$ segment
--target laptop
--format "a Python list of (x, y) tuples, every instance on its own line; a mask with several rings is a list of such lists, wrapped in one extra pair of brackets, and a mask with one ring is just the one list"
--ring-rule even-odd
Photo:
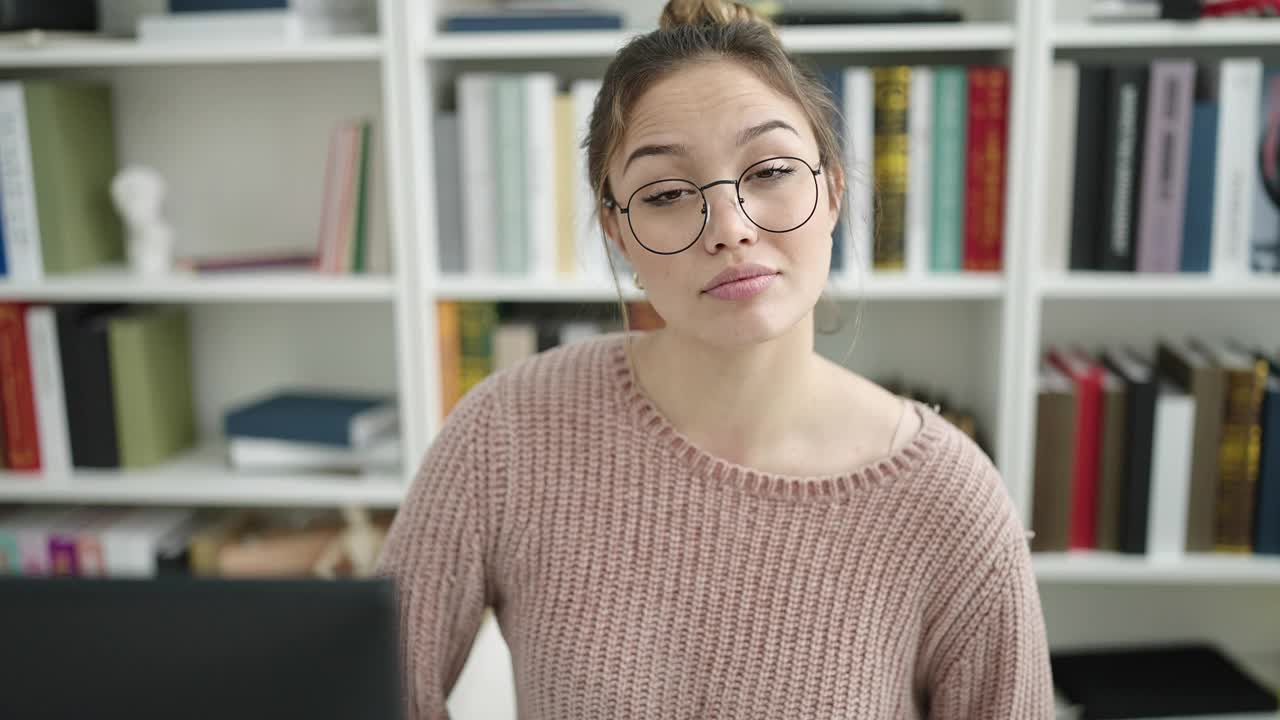
[(226, 720), (356, 718), (399, 720), (402, 716), (395, 594), (391, 580), (237, 580), (176, 577), (153, 580), (57, 578), (0, 578), (0, 718), (98, 718), (140, 720), (147, 718), (218, 718)]

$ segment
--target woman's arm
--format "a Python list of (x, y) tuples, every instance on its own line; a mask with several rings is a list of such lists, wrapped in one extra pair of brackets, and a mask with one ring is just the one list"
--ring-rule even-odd
[(483, 501), (493, 447), (490, 426), (494, 396), (491, 382), (475, 386), (454, 408), (428, 452), (390, 530), (379, 564), (379, 574), (392, 577), (397, 583), (400, 618), (400, 639), (405, 701), (409, 720), (447, 720), (447, 699), (467, 659), (488, 602), (485, 562), (488, 532)]
[(929, 716), (931, 720), (959, 720), (963, 718), (1050, 720), (1054, 717), (1053, 689), (1043, 616), (1029, 551), (1024, 542), (1004, 549), (1002, 558), (993, 567), (986, 584), (990, 590), (981, 601), (967, 609), (961, 623), (963, 638), (946, 653), (930, 691)]

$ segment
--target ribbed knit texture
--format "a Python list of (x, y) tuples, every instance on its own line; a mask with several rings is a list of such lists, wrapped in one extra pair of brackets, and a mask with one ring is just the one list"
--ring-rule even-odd
[(389, 534), (380, 570), (397, 579), (400, 591), (407, 701), (410, 718), (447, 718), (446, 699), (465, 662), (487, 606), (493, 607), (512, 656), (520, 720), (754, 719), (1053, 718), (1052, 686), (1042, 613), (1025, 534), (998, 472), (976, 445), (927, 407), (913, 405), (924, 421), (917, 435), (889, 457), (837, 476), (795, 477), (763, 473), (710, 456), (673, 427), (635, 383), (620, 332), (542, 353), (477, 385), (455, 407), (431, 448)]

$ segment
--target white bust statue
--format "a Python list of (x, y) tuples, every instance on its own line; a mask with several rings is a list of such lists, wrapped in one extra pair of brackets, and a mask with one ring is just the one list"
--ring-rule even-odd
[(152, 168), (140, 166), (129, 166), (118, 172), (111, 184), (111, 193), (115, 206), (125, 225), (128, 262), (135, 272), (148, 275), (168, 273), (171, 269), (173, 236), (172, 227), (161, 217), (160, 213), (166, 190), (165, 180)]

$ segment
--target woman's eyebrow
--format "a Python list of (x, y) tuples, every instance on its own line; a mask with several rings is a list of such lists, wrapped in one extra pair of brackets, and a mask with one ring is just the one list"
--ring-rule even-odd
[(638, 147), (630, 154), (624, 166), (623, 173), (625, 173), (633, 161), (644, 157), (669, 155), (688, 156), (689, 152), (687, 145), (676, 143), (674, 144), (651, 144)]
[(782, 129), (789, 130), (799, 138), (799, 132), (790, 124), (780, 119), (773, 119), (745, 129), (738, 134), (737, 145), (741, 146), (761, 136), (766, 133), (776, 129)]

